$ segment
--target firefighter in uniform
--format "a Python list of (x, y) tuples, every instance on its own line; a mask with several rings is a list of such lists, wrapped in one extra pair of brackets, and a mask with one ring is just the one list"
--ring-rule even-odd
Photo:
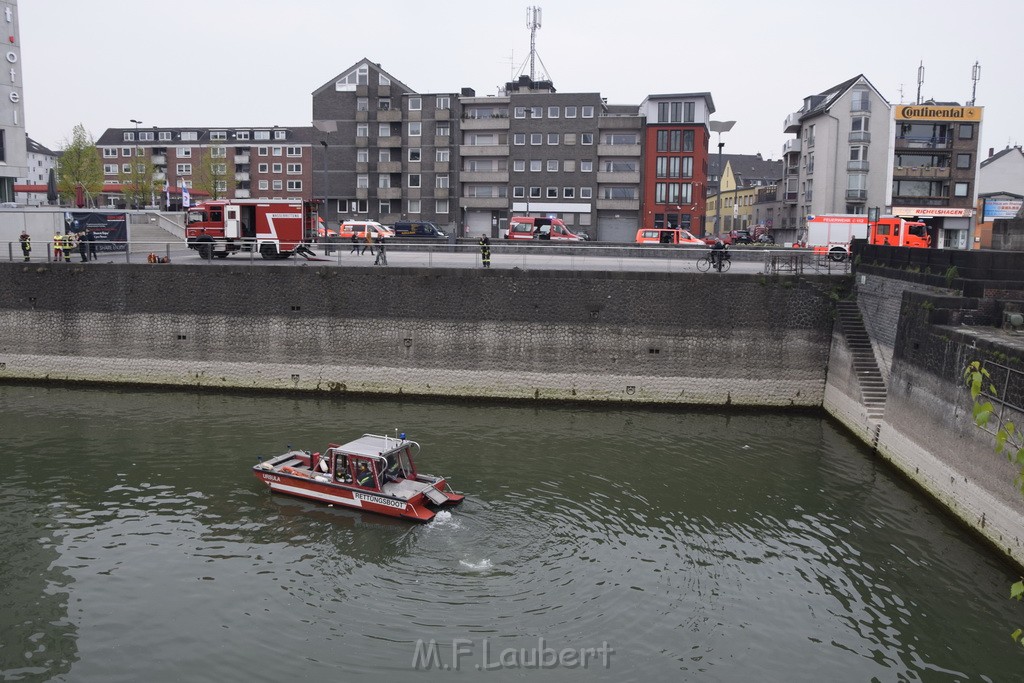
[(59, 262), (62, 260), (63, 252), (63, 235), (57, 232), (53, 237), (53, 253), (55, 262)]
[(490, 268), (490, 244), (489, 239), (486, 234), (482, 234), (479, 243), (481, 250), (482, 263), (484, 268)]
[(63, 253), (65, 262), (70, 263), (71, 261), (72, 252), (75, 247), (75, 235), (72, 233), (66, 233), (63, 238)]
[(24, 228), (19, 238), (24, 261), (28, 262), (30, 260), (31, 246), (31, 238)]

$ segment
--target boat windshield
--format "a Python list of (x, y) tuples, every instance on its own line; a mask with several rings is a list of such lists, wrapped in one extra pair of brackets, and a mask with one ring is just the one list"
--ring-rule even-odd
[(390, 476), (397, 477), (409, 477), (412, 470), (408, 454), (408, 448), (404, 448), (396, 452), (389, 453), (386, 457), (387, 462), (386, 471)]

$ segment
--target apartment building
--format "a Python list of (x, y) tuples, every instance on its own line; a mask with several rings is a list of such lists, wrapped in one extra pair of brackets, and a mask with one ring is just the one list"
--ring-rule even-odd
[(962, 106), (954, 102), (937, 102), (930, 100), (920, 104), (896, 106), (894, 112), (894, 164), (892, 170), (892, 186), (891, 211), (893, 215), (926, 222), (930, 227), (934, 244), (941, 248), (970, 248), (977, 195), (977, 171), (980, 165), (979, 150), (983, 107)]
[[(285, 128), (276, 126), (263, 128), (178, 128), (162, 127), (140, 128), (108, 128), (95, 143), (102, 158), (105, 188), (102, 201), (109, 207), (124, 206), (125, 200), (118, 190), (120, 178), (133, 172), (133, 167), (141, 159), (151, 164), (156, 189), (152, 198), (157, 206), (180, 210), (181, 186), (198, 189), (197, 198), (205, 193), (195, 184), (202, 178), (215, 186), (210, 194), (222, 197), (307, 200), (312, 198), (312, 128)], [(165, 182), (169, 188), (170, 202), (160, 191)]]
[(57, 154), (31, 138), (26, 137), (26, 175), (18, 179), (15, 189), (19, 204), (30, 206), (40, 206), (48, 204), (47, 193), (47, 184), (49, 179), (50, 171), (56, 169), (58, 156)]
[(862, 74), (819, 93), (806, 97), (800, 109), (786, 117), (783, 132), (796, 134), (782, 146), (785, 169), (782, 196), (784, 207), (782, 219), (786, 225), (805, 226), (806, 216), (829, 213), (863, 214), (870, 207), (889, 207), (892, 189), (890, 184), (892, 160), (889, 144), (892, 137), (892, 106)]

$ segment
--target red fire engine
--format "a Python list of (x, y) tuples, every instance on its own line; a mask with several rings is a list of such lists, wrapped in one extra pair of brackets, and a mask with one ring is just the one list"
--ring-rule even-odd
[(205, 257), (225, 258), (230, 254), (238, 251), (257, 253), (268, 259), (289, 258), (292, 254), (311, 255), (307, 243), (314, 241), (318, 217), (315, 203), (288, 200), (252, 199), (203, 201), (188, 210), (186, 236), (189, 247), (198, 251)]

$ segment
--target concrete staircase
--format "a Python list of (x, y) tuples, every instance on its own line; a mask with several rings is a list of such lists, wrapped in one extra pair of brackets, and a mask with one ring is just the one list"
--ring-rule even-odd
[(853, 357), (853, 366), (860, 388), (862, 400), (869, 421), (875, 424), (876, 440), (879, 426), (883, 417), (887, 398), (887, 391), (883, 375), (879, 367), (857, 303), (853, 300), (842, 300), (837, 302), (837, 317), (844, 337)]
[(184, 229), (172, 222), (157, 214), (147, 214), (140, 212), (131, 216), (130, 235), (130, 249), (132, 253), (145, 253), (154, 252), (162, 256), (166, 249), (166, 243), (170, 242), (178, 244), (184, 241)]

